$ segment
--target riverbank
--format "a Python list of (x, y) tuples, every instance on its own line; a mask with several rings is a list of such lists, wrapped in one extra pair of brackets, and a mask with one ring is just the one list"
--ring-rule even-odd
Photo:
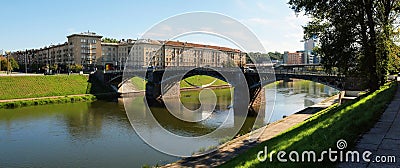
[(92, 101), (96, 100), (96, 96), (89, 94), (81, 94), (83, 95), (78, 95), (58, 96), (45, 97), (33, 98), (16, 99), (0, 100), (0, 108), (14, 108), (27, 106), (36, 105), (56, 104), (67, 103), (79, 102), (86, 101)]
[[(352, 101), (339, 106), (334, 105), (313, 115), (305, 121), (266, 141), (262, 141), (255, 145), (250, 149), (241, 153), (231, 160), (223, 164), (221, 167), (233, 167), (237, 166), (248, 167), (265, 167), (268, 163), (268, 166), (275, 167), (334, 167), (338, 162), (330, 162), (327, 156), (320, 156), (321, 153), (331, 148), (336, 150), (338, 140), (346, 140), (347, 149), (351, 149), (355, 144), (360, 134), (370, 129), (379, 118), (379, 117), (386, 108), (388, 104), (392, 99), (397, 87), (397, 83), (392, 83), (381, 87), (381, 89), (369, 94), (364, 95)], [(270, 155), (272, 151), (285, 151), (288, 153), (292, 151), (302, 152), (311, 150), (316, 153), (318, 158), (323, 158), (324, 160), (320, 162), (289, 162), (285, 163), (277, 161), (276, 152), (272, 159)], [(264, 151), (266, 146), (269, 150), (262, 155), (267, 157), (265, 162), (261, 162), (257, 157), (258, 151)]]
[(180, 91), (190, 91), (201, 90), (205, 88), (210, 89), (222, 89), (231, 88), (232, 86), (227, 84), (225, 85), (221, 85), (211, 86), (207, 86), (203, 88), (204, 87), (188, 87), (180, 88)]
[[(174, 163), (168, 164), (162, 167), (194, 167), (192, 166), (201, 167), (212, 167), (221, 165), (237, 156), (250, 148), (255, 146), (276, 136), (300, 123), (305, 121), (317, 112), (322, 110), (328, 108), (338, 102), (339, 95), (335, 95), (330, 97), (319, 103), (302, 110), (294, 114), (288, 116), (282, 119), (269, 124), (250, 133), (241, 136), (227, 142), (217, 147), (217, 150), (206, 155), (201, 156), (197, 157), (192, 157), (183, 159)], [(249, 139), (252, 135), (260, 135), (257, 141), (253, 142), (250, 142)]]

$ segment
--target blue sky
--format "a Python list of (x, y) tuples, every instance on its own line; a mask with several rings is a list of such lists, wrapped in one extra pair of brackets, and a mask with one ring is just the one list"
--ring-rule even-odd
[[(152, 26), (165, 19), (172, 16), (184, 13), (196, 11), (206, 11), (220, 13), (236, 19), (250, 28), (257, 36), (267, 51), (294, 51), (303, 49), (303, 45), (300, 41), (303, 35), (303, 30), (301, 26), (306, 24), (308, 18), (302, 15), (296, 16), (287, 4), (285, 0), (232, 0), (233, 1), (220, 0), (214, 1), (210, 0), (194, 1), (172, 0), (165, 1), (159, 0), (134, 1), (130, 0), (118, 0), (114, 1), (104, 0), (71, 0), (67, 1), (55, 0), (37, 0), (33, 1), (19, 0), (8, 0), (1, 3), (0, 49), (9, 50), (13, 51), (28, 48), (38, 48), (52, 44), (62, 43), (66, 41), (66, 36), (71, 34), (90, 30), (106, 37), (121, 39), (131, 38), (136, 39)], [(203, 38), (200, 42), (206, 42)]]

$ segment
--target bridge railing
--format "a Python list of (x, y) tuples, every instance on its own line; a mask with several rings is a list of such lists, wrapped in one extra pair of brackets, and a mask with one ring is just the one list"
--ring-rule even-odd
[(307, 75), (324, 76), (337, 76), (337, 74), (335, 73), (329, 74), (325, 72), (322, 66), (306, 66), (302, 67), (298, 67), (284, 68), (280, 68), (282, 67), (275, 68), (275, 73), (278, 74), (283, 74), (300, 75)]
[[(280, 74), (301, 75), (305, 75), (326, 76), (338, 76), (335, 73), (331, 74), (326, 73), (322, 68), (323, 67), (315, 67), (311, 68), (307, 67), (303, 67), (299, 68), (300, 67), (292, 68), (274, 68), (271, 66), (266, 66), (264, 67), (258, 67), (254, 69), (250, 69), (241, 68), (241, 70), (245, 73), (271, 73)], [(104, 71), (104, 73), (113, 74), (126, 72), (129, 73), (141, 72), (142, 73), (148, 71), (166, 71), (170, 70), (185, 71), (189, 71), (195, 69), (211, 69), (215, 71), (226, 72), (228, 71), (237, 72), (238, 68), (239, 67), (195, 67), (183, 66), (181, 67), (165, 67), (164, 69), (160, 68), (138, 68), (134, 69), (116, 70), (112, 70)]]

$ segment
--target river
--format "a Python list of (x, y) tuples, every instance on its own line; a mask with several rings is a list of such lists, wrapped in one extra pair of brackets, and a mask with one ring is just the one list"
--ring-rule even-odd
[[(114, 102), (101, 101), (37, 106), (32, 106), (13, 109), (0, 109), (0, 167), (141, 167), (147, 165), (165, 164), (179, 159), (178, 157), (172, 156), (159, 152), (146, 144), (135, 132), (128, 119), (123, 103), (119, 100)], [(265, 118), (263, 124), (275, 121), (319, 102), (336, 93), (335, 89), (313, 82), (301, 80), (295, 80), (291, 82), (275, 82), (277, 92), (273, 115)], [(217, 108), (213, 113), (212, 119), (196, 123), (183, 122), (175, 118), (162, 107), (152, 107), (153, 113), (161, 125), (170, 131), (183, 136), (198, 136), (208, 133), (217, 128), (230, 112), (231, 100), (229, 89), (220, 89), (215, 91), (218, 99)], [(136, 106), (135, 102), (140, 104), (143, 100), (143, 96), (129, 99), (133, 104), (128, 111), (134, 111), (134, 115), (142, 120), (133, 120), (135, 125), (150, 133), (156, 134), (151, 123), (147, 122), (147, 113), (144, 107)], [(186, 107), (196, 109), (199, 105), (192, 99), (198, 95), (195, 91), (182, 93), (182, 101)], [(174, 146), (184, 144), (176, 144), (165, 139), (160, 139)], [(233, 123), (234, 119), (228, 117), (228, 121)], [(247, 128), (242, 129), (246, 133)]]

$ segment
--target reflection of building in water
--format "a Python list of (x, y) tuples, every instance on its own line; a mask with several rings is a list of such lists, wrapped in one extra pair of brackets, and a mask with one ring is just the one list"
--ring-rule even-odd
[(334, 94), (336, 91), (337, 93), (336, 89), (330, 87), (316, 82), (304, 80), (293, 79), (293, 81), (288, 81), (290, 82), (284, 81), (280, 81), (277, 85), (278, 92), (282, 93), (286, 95), (293, 95), (297, 94), (306, 93), (306, 97), (316, 98), (321, 97), (325, 97)]
[(328, 86), (324, 85), (324, 88), (323, 89), (325, 94), (330, 95), (332, 95), (337, 92), (337, 90)]
[(103, 115), (98, 113), (96, 109), (96, 107), (94, 107), (89, 104), (87, 104), (86, 108), (83, 108), (78, 111), (73, 112), (65, 114), (64, 118), (67, 128), (68, 131), (71, 136), (72, 137), (78, 140), (89, 140), (93, 138), (98, 137), (101, 131), (102, 127), (103, 119)]
[(309, 82), (308, 92), (307, 96), (310, 97), (319, 97), (321, 94), (321, 90), (323, 89), (323, 85), (321, 84), (319, 84), (315, 82)]

